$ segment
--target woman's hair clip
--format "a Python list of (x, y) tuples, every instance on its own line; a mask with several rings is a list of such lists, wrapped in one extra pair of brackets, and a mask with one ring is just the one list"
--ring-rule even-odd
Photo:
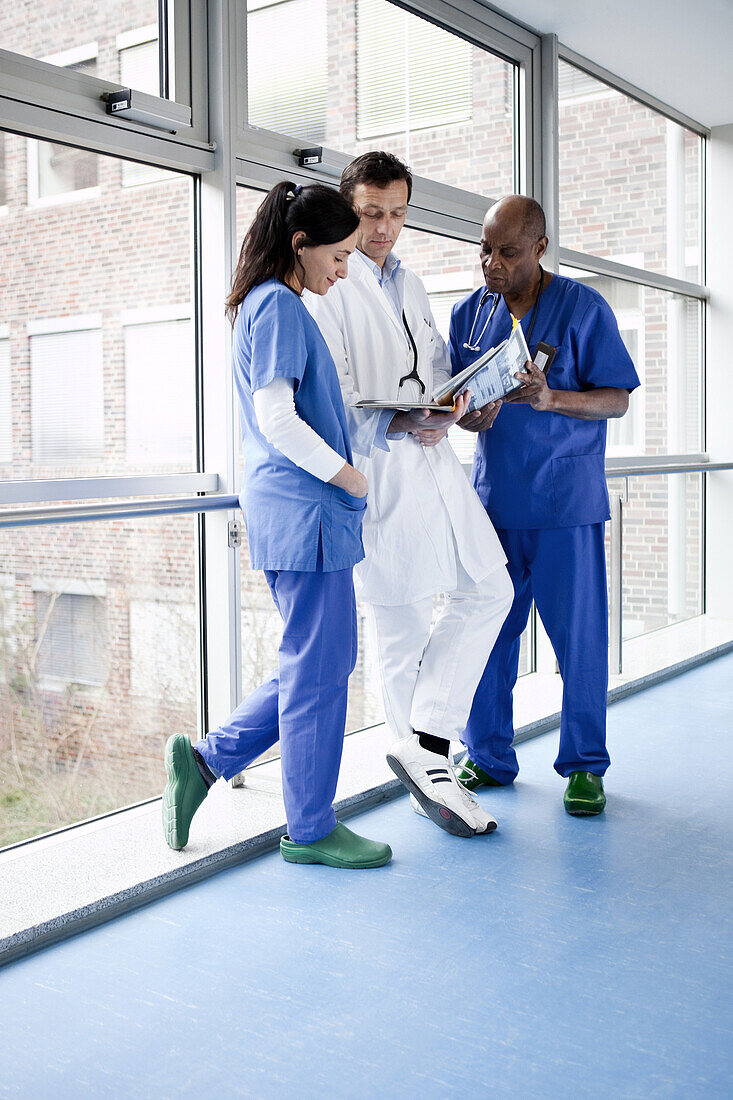
[(286, 201), (292, 201), (293, 198), (299, 194), (302, 189), (302, 185), (298, 184), (293, 189), (286, 194)]

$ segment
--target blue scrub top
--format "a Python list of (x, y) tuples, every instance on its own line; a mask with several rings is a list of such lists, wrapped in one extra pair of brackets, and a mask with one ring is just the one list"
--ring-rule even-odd
[[(545, 529), (604, 522), (610, 515), (605, 473), (606, 420), (586, 421), (551, 412), (537, 412), (528, 405), (504, 404), (493, 426), (479, 434), (473, 467), (473, 484), (495, 527), (507, 529)], [(613, 312), (598, 292), (574, 280), (555, 275), (540, 297), (529, 349), (533, 357), (540, 340), (558, 349), (547, 376), (550, 388), (579, 391), (607, 386), (632, 391), (640, 384), (634, 365), (621, 339)], [(481, 352), (470, 351), (462, 346), (467, 341), (485, 288), (478, 289), (453, 307), (450, 325), (450, 346), (453, 374), (511, 335), (511, 314), (502, 298), (480, 342)], [(494, 297), (489, 295), (477, 318), (472, 339), (474, 344), (490, 312)], [(532, 317), (531, 308), (520, 321), (526, 337)]]
[(233, 369), (240, 406), (244, 460), (244, 478), (240, 501), (247, 529), (252, 569), (315, 571), (320, 537), (324, 573), (351, 567), (364, 558), (361, 528), (367, 497), (359, 498), (304, 471), (269, 443), (259, 429), (251, 395), (278, 377), (293, 379), (296, 414), (348, 462), (352, 461), (346, 418), (336, 368), (322, 334), (297, 294), (274, 277), (254, 288), (244, 299), (235, 322), (233, 340)]

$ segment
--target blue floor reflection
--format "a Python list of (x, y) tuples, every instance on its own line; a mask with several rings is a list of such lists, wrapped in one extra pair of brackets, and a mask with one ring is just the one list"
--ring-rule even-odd
[(500, 822), (498, 833), (469, 840), (454, 839), (412, 813), (405, 797), (359, 817), (356, 829), (393, 845), (395, 860), (387, 869), (357, 873), (283, 864), (278, 854), (261, 858), (9, 967), (1, 973), (4, 1048), (0, 1095), (35, 1098), (132, 1097), (384, 1098), (389, 1097), (727, 1097), (733, 1094), (730, 994), (731, 829), (730, 740), (733, 724), (733, 657), (729, 656), (611, 707), (608, 743), (614, 763), (607, 777), (608, 809), (599, 819), (570, 819), (562, 809), (563, 781), (552, 772), (556, 734), (520, 746), (520, 779), (513, 788), (479, 794)]

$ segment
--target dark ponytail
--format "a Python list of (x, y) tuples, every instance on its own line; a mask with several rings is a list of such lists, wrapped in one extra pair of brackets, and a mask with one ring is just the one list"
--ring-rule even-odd
[(356, 229), (360, 221), (352, 206), (336, 189), (320, 184), (297, 186), (289, 181), (282, 181), (272, 188), (261, 204), (243, 241), (230, 292), (226, 300), (226, 314), (233, 325), (242, 301), (254, 287), (272, 277), (284, 282), (294, 269), (295, 259), (292, 247), (293, 234), (302, 230), (306, 236), (302, 243), (305, 247), (334, 243), (347, 239)]

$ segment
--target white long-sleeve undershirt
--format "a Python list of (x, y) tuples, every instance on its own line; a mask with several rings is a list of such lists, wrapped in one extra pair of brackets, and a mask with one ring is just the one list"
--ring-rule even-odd
[(332, 448), (305, 422), (297, 414), (294, 401), (294, 379), (278, 377), (253, 393), (254, 410), (260, 430), (270, 444), (286, 456), (293, 463), (324, 482), (330, 481), (344, 465), (346, 460)]

